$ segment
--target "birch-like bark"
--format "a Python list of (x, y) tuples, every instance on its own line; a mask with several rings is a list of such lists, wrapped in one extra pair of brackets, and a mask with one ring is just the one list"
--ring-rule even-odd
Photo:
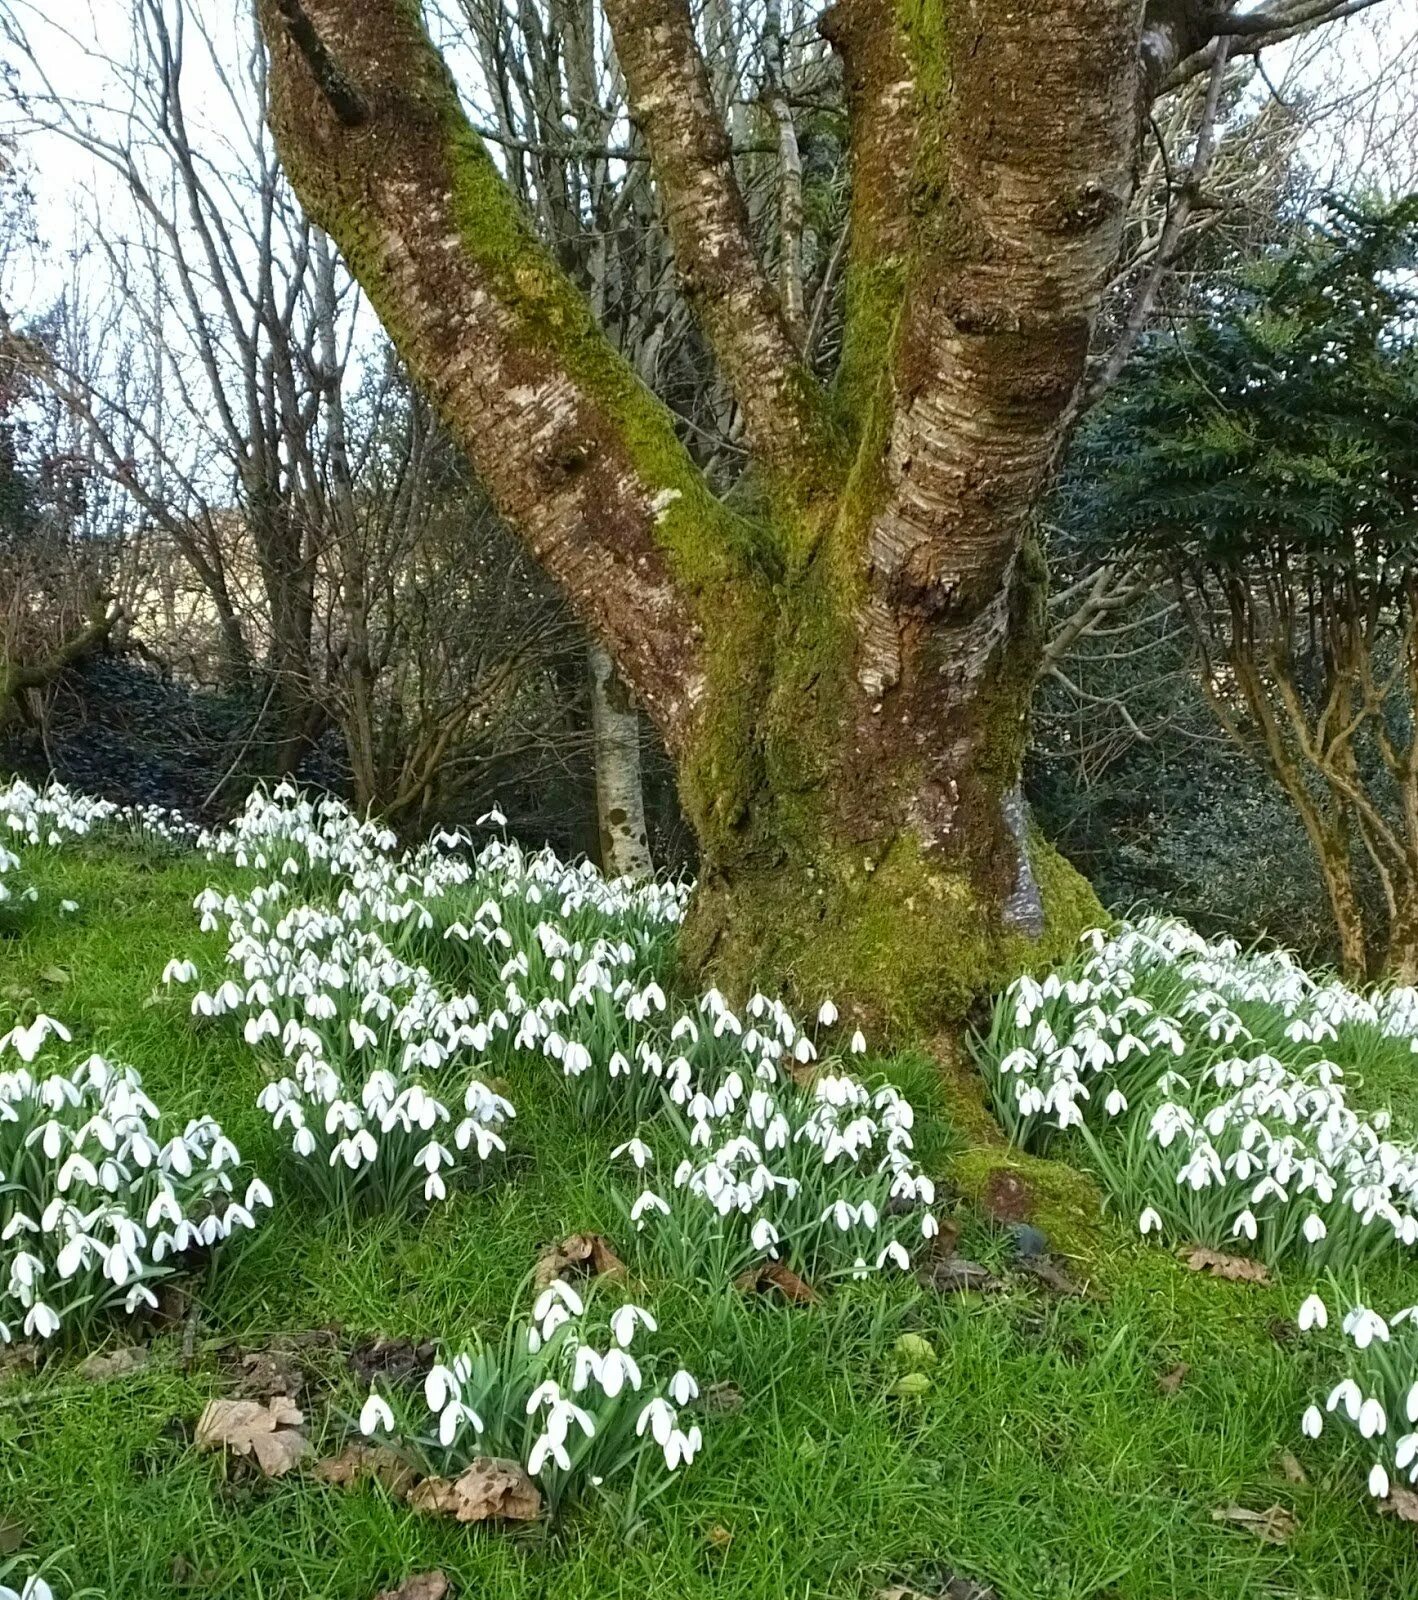
[(640, 747), (639, 719), (607, 651), (593, 642), (588, 652), (600, 864), (607, 877), (649, 877), (653, 871), (645, 817)]

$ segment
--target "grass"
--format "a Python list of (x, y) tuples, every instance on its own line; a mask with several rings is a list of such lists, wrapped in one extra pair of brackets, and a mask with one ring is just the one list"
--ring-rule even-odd
[[(197, 1285), (202, 1317), (186, 1361), (181, 1330), (156, 1335), (146, 1369), (99, 1385), (79, 1376), (76, 1351), (0, 1378), (0, 1525), (17, 1523), (60, 1594), (87, 1586), (115, 1600), (186, 1596), (366, 1599), (415, 1572), (441, 1566), (461, 1595), (862, 1600), (896, 1582), (936, 1595), (951, 1571), (990, 1585), (1003, 1600), (1194, 1600), (1194, 1596), (1377, 1600), (1418, 1591), (1416, 1530), (1374, 1513), (1357, 1459), (1299, 1438), (1298, 1416), (1330, 1374), (1285, 1326), (1306, 1287), (1297, 1280), (1269, 1289), (1204, 1280), (1105, 1223), (1097, 1257), (1071, 1269), (1104, 1286), (1091, 1297), (1054, 1299), (1018, 1277), (1004, 1295), (943, 1298), (903, 1282), (842, 1287), (818, 1308), (790, 1308), (650, 1284), (665, 1343), (706, 1384), (733, 1385), (742, 1406), (704, 1417), (705, 1451), (636, 1524), (613, 1499), (572, 1516), (562, 1528), (487, 1534), (416, 1516), (375, 1489), (343, 1493), (302, 1474), (268, 1484), (192, 1449), (190, 1431), (208, 1397), (231, 1392), (234, 1356), (281, 1336), (338, 1323), (344, 1345), (375, 1335), (437, 1340), (502, 1326), (541, 1247), (573, 1231), (618, 1229), (605, 1163), (611, 1135), (572, 1116), (551, 1069), (528, 1060), (511, 1085), (518, 1110), (507, 1173), (488, 1192), (457, 1195), (423, 1219), (335, 1220), (279, 1190), (276, 1216), (214, 1283)], [(157, 993), (157, 976), (170, 955), (221, 956), (221, 937), (198, 935), (190, 899), (219, 873), (200, 861), (154, 862), (139, 849), (108, 846), (29, 856), (45, 895), (21, 934), (0, 941), (0, 1018), (34, 1000), (73, 1026), (76, 1042), (138, 1066), (158, 1103), (177, 1116), (213, 1113), (264, 1175), (279, 1171), (278, 1137), (254, 1105), (260, 1069), (234, 1029), (192, 1021), (182, 994)], [(310, 1352), (310, 1433), (321, 1453), (334, 1453), (363, 1394), (341, 1348)], [(922, 1064), (898, 1068), (919, 1106), (926, 1164), (946, 1176), (965, 1133), (950, 1129)], [(1294, 1514), (1299, 1532), (1281, 1547), (1212, 1520), (1214, 1507), (1278, 1505)], [(929, 1394), (895, 1399), (895, 1339), (919, 1332), (938, 1354)], [(964, 1252), (1005, 1271), (1009, 1241), (972, 1212), (961, 1212)], [(1370, 1289), (1382, 1306), (1418, 1299), (1418, 1270), (1404, 1266)], [(1285, 1451), (1300, 1457), (1308, 1481), (1290, 1483), (1281, 1466)], [(1184, 1363), (1188, 1371), (1173, 1395), (1157, 1381)]]

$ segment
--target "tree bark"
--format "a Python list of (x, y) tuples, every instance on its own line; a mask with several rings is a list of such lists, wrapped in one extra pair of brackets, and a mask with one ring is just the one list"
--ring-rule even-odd
[(284, 163), (308, 211), (335, 239), (405, 358), (513, 525), (565, 590), (667, 742), (702, 853), (701, 885), (681, 945), (687, 960), (732, 985), (786, 983), (807, 1000), (829, 992), (861, 1016), (920, 1030), (961, 1016), (978, 990), (1065, 949), (1100, 910), (1079, 877), (1030, 834), (1017, 790), (1047, 585), (1034, 537), (1034, 512), (1066, 430), (1100, 299), (1117, 255), (1149, 84), (1210, 37), (1202, 25), (1151, 30), (1146, 64), (1140, 0), (948, 0), (938, 8), (839, 0), (822, 25), (843, 60), (852, 125), (853, 187), (843, 362), (835, 384), (821, 387), (804, 369), (748, 236), (719, 118), (684, 0), (606, 1), (689, 298), (742, 414), (754, 462), (731, 508), (715, 499), (677, 441), (671, 419), (599, 331), (584, 299), (540, 246), (462, 111), (450, 76), (407, 0), (302, 0), (300, 31), (288, 26), (286, 0), (258, 0), (272, 59), (272, 122)]
[(607, 877), (649, 877), (653, 871), (646, 826), (641, 765), (639, 719), (607, 651), (592, 642), (588, 654), (591, 701), (593, 752), (601, 867)]

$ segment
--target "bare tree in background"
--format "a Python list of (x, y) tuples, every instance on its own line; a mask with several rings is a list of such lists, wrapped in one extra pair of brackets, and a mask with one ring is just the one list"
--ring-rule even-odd
[[(221, 683), (244, 685), (261, 715), (231, 761), (231, 772), (292, 770), (329, 725), (343, 735), (355, 801), (407, 823), (448, 806), (458, 784), (479, 782), (549, 738), (565, 753), (585, 736), (568, 730), (548, 686), (568, 648), (566, 618), (462, 483), (449, 489), (445, 441), (380, 345), (328, 237), (304, 219), (275, 160), (265, 125), (265, 57), (251, 19), (223, 22), (193, 0), (131, 0), (133, 56), (116, 69), (124, 98), (96, 114), (44, 77), (44, 58), (12, 20), (11, 35), (38, 81), (24, 103), (28, 121), (66, 137), (121, 183), (128, 208), (94, 208), (82, 219), (81, 247), (104, 266), (112, 295), (100, 311), (66, 302), (69, 323), (112, 316), (124, 333), (123, 359), (78, 361), (10, 324), (7, 353), (11, 369), (47, 386), (89, 436), (96, 466), (129, 496), (149, 575), (135, 618), (169, 663), (200, 671), (202, 612), (216, 620)], [(196, 579), (205, 605), (180, 595), (179, 566)], [(215, 94), (223, 101), (217, 117), (202, 102)], [(454, 504), (463, 520), (449, 533)]]

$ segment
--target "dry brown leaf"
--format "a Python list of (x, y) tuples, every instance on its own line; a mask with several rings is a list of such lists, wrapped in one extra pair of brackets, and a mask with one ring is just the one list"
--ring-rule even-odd
[(278, 1477), (289, 1471), (310, 1449), (309, 1442), (298, 1430), (304, 1415), (288, 1396), (276, 1396), (265, 1405), (250, 1399), (209, 1401), (197, 1425), (195, 1442), (199, 1450), (228, 1449), (241, 1456), (252, 1456), (265, 1477)]
[(94, 1382), (103, 1382), (139, 1371), (147, 1365), (150, 1353), (144, 1346), (119, 1349), (109, 1353), (91, 1355), (80, 1364), (79, 1372), (82, 1377)]
[(396, 1588), (379, 1591), (374, 1600), (442, 1600), (449, 1594), (449, 1583), (443, 1571), (436, 1570), (410, 1577)]
[(780, 1262), (769, 1260), (752, 1267), (733, 1280), (733, 1287), (741, 1294), (777, 1292), (792, 1304), (813, 1304), (819, 1301), (818, 1293), (804, 1280)]
[(1382, 1513), (1393, 1515), (1406, 1522), (1418, 1523), (1418, 1493), (1402, 1485), (1393, 1485), (1388, 1497), (1379, 1503), (1379, 1509)]
[(1300, 1462), (1293, 1453), (1287, 1451), (1282, 1453), (1280, 1460), (1281, 1469), (1287, 1481), (1296, 1485), (1302, 1485), (1308, 1482), (1307, 1476)]
[(365, 1482), (378, 1482), (396, 1496), (406, 1496), (421, 1476), (397, 1451), (386, 1445), (369, 1445), (354, 1440), (338, 1456), (321, 1459), (313, 1469), (315, 1477), (336, 1487), (351, 1488)]
[(732, 1531), (722, 1525), (716, 1524), (707, 1533), (706, 1540), (711, 1547), (717, 1551), (725, 1551), (732, 1542), (734, 1536)]
[(555, 1279), (567, 1276), (625, 1278), (626, 1268), (603, 1235), (595, 1234), (578, 1234), (567, 1238), (544, 1253), (537, 1261), (534, 1274), (535, 1287), (542, 1290)]
[(1244, 1528), (1263, 1542), (1283, 1546), (1298, 1530), (1298, 1525), (1292, 1514), (1276, 1504), (1263, 1512), (1233, 1505), (1213, 1509), (1211, 1515), (1214, 1521), (1228, 1523)]
[(1157, 1387), (1164, 1395), (1175, 1395), (1178, 1391), (1191, 1369), (1189, 1364), (1185, 1362), (1179, 1362), (1166, 1373), (1160, 1376), (1157, 1381)]
[(1234, 1256), (1199, 1246), (1191, 1246), (1183, 1251), (1182, 1258), (1185, 1265), (1191, 1270), (1235, 1282), (1248, 1282), (1264, 1285), (1270, 1284), (1269, 1272), (1264, 1264), (1249, 1258)]
[(955, 1255), (930, 1260), (917, 1274), (918, 1281), (924, 1286), (943, 1294), (972, 1292), (987, 1293), (998, 1292), (1005, 1287), (1002, 1281), (980, 1264)]
[(541, 1515), (541, 1496), (536, 1486), (516, 1461), (480, 1456), (474, 1460), (457, 1479), (430, 1477), (417, 1484), (407, 1495), (408, 1503), (416, 1510), (451, 1517), (461, 1523), (474, 1523), (492, 1519), (515, 1521), (533, 1521)]
[(411, 1339), (378, 1337), (360, 1342), (348, 1354), (348, 1365), (363, 1387), (371, 1385), (376, 1376), (381, 1376), (394, 1383), (423, 1379), (436, 1361), (438, 1347), (431, 1340), (415, 1344)]
[(27, 1535), (23, 1525), (6, 1514), (0, 1514), (0, 1556), (10, 1555), (19, 1550), (25, 1542)]
[(874, 1600), (999, 1600), (995, 1591), (968, 1578), (953, 1573), (947, 1575), (944, 1585), (933, 1597), (909, 1586), (897, 1585), (876, 1591)]

